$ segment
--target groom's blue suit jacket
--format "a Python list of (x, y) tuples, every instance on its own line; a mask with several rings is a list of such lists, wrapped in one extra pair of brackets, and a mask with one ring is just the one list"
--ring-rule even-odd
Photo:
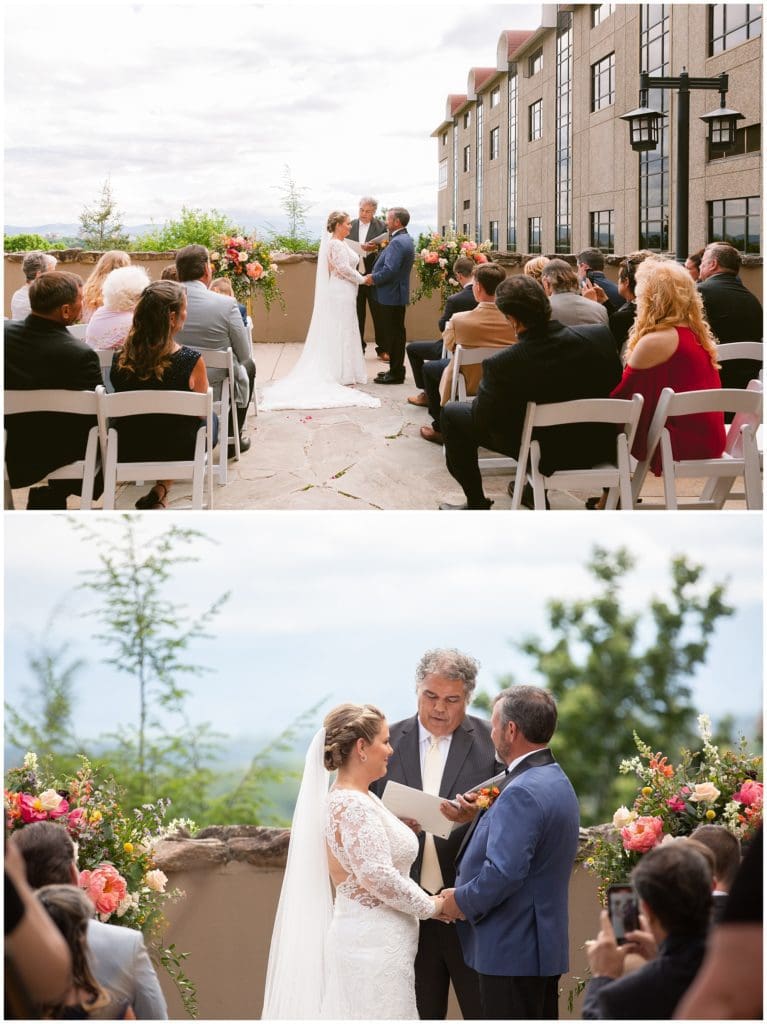
[(493, 805), (478, 818), (463, 850), (459, 852), (455, 897), (467, 920), (457, 923), (465, 963), (482, 974), (502, 976), (554, 976), (568, 971), (568, 889), (578, 844), (579, 812), (577, 797), (569, 780), (546, 748), (531, 755), (532, 763), (519, 763)]
[(409, 292), (410, 276), (415, 256), (413, 240), (406, 230), (399, 230), (390, 240), (379, 256), (372, 270), (373, 283), (376, 289), (376, 298), (379, 304), (390, 306), (406, 306), (409, 300)]

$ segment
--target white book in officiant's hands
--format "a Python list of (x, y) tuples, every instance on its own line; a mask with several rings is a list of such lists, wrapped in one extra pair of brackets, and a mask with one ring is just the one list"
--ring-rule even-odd
[(369, 239), (362, 243), (347, 237), (345, 240), (346, 244), (358, 255), (363, 256), (370, 255), (366, 247), (369, 246), (376, 246), (381, 245), (384, 241), (388, 240), (388, 232), (385, 232), (373, 238)]
[(423, 830), (444, 839), (448, 837), (456, 825), (445, 817), (440, 810), (440, 805), (446, 800), (442, 796), (426, 793), (419, 789), (412, 788), (396, 782), (388, 781), (383, 792), (382, 803), (399, 818), (411, 819), (417, 821)]

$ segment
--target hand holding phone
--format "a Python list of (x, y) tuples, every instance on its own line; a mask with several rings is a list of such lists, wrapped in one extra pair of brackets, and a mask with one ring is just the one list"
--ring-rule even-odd
[(611, 885), (608, 889), (607, 897), (609, 918), (615, 935), (616, 943), (621, 946), (627, 941), (626, 934), (640, 929), (638, 902), (635, 892), (632, 886), (628, 884), (621, 885)]

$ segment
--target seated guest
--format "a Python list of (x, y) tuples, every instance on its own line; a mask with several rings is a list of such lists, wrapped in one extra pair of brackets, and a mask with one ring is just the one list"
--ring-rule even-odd
[(57, 264), (56, 258), (49, 254), (42, 252), (32, 252), (25, 255), (22, 262), (22, 268), (25, 278), (25, 284), (14, 293), (11, 300), (11, 320), (23, 320), (31, 313), (31, 308), (28, 294), (31, 283), (43, 273), (54, 270)]
[[(210, 291), (209, 286), (214, 276), (207, 248), (200, 245), (189, 245), (178, 251), (175, 258), (178, 278), (187, 292), (187, 317), (179, 340), (183, 344), (198, 349), (223, 350), (231, 347), (233, 351), (236, 393), (233, 400), (236, 408), (237, 425), (240, 435), (240, 452), (250, 449), (250, 440), (243, 432), (247, 410), (253, 391), (256, 369), (252, 356), (251, 340), (233, 298)], [(220, 397), (220, 384), (225, 374), (224, 370), (214, 370), (211, 376), (215, 400)], [(234, 458), (235, 448), (233, 442), (229, 447), (228, 457)]]
[(172, 263), (165, 266), (162, 271), (160, 277), (161, 280), (168, 280), (177, 281), (178, 277), (175, 263)]
[[(629, 334), (626, 351), (627, 362), (622, 379), (612, 392), (612, 398), (630, 398), (637, 393), (644, 395), (644, 403), (632, 450), (634, 457), (640, 461), (646, 459), (649, 427), (662, 390), (667, 387), (680, 392), (721, 387), (716, 356), (716, 344), (704, 315), (702, 301), (689, 274), (676, 262), (647, 259), (636, 270), (636, 319)], [(725, 442), (724, 419), (720, 412), (695, 414), (674, 419), (668, 423), (674, 459), (694, 459), (721, 456)], [(659, 447), (652, 456), (651, 469), (655, 475), (661, 475), (661, 457)]]
[[(91, 916), (87, 923), (88, 964), (97, 983), (131, 1005), (139, 1019), (167, 1019), (167, 1006), (141, 932), (136, 929), (102, 922)], [(29, 884), (34, 889), (52, 885), (63, 885), (76, 889), (79, 875), (76, 863), (76, 849), (65, 827), (52, 821), (38, 821), (14, 832), (8, 843), (20, 851), (25, 863)]]
[(702, 248), (687, 257), (685, 264), (685, 268), (690, 274), (693, 280), (697, 282), (700, 276), (700, 267), (705, 249)]
[[(517, 458), (528, 401), (555, 403), (581, 398), (607, 397), (620, 376), (620, 364), (609, 328), (599, 325), (569, 328), (551, 319), (551, 305), (541, 285), (526, 275), (512, 275), (502, 282), (496, 290), (495, 303), (516, 332), (519, 342), (484, 361), (478, 395), (470, 402), (449, 402), (442, 411), (441, 422), (449, 473), (461, 484), (467, 499), (466, 505), (455, 506), (444, 503), (439, 508), (487, 509), (491, 504), (484, 495), (478, 461), (478, 447), (484, 447)], [(584, 468), (615, 459), (615, 427), (601, 424), (582, 424), (544, 429), (539, 434), (542, 447), (541, 468), (544, 473), (567, 468)]]
[[(743, 284), (738, 275), (741, 267), (740, 253), (733, 247), (723, 243), (712, 243), (706, 247), (701, 261), (698, 288), (703, 300), (705, 315), (716, 341), (721, 344), (740, 341), (761, 341), (763, 332), (763, 316), (761, 303)], [(746, 388), (750, 379), (758, 376), (761, 364), (752, 360), (731, 360), (724, 363), (721, 370), (722, 387)]]
[(622, 305), (616, 284), (604, 274), (604, 256), (598, 248), (589, 248), (580, 252), (577, 257), (577, 274), (580, 282), (588, 280), (593, 284), (597, 284), (603, 289), (607, 296), (608, 302), (607, 310), (608, 314), (613, 312)]
[(638, 970), (622, 976), (624, 959), (632, 947), (630, 942), (618, 947), (607, 913), (602, 911), (600, 932), (597, 939), (586, 944), (592, 976), (586, 986), (582, 1018), (587, 1019), (671, 1019), (677, 1005), (693, 981), (703, 960), (710, 905), (711, 873), (706, 859), (691, 843), (675, 842), (654, 849), (645, 854), (632, 872), (631, 879), (637, 894), (640, 908), (657, 946), (657, 955)]
[[(67, 326), (79, 322), (82, 308), (82, 279), (75, 274), (53, 271), (43, 274), (31, 283), (29, 293), (32, 312), (23, 322), (9, 321), (5, 323), (5, 389), (10, 390), (64, 389), (74, 391), (93, 390), (103, 382), (98, 355), (67, 330)], [(6, 462), (11, 488), (30, 486), (54, 470), (83, 458), (89, 432), (96, 418), (72, 414), (50, 413), (31, 413), (6, 417)], [(60, 480), (30, 490), (27, 509), (65, 509), (68, 495), (81, 493), (81, 480)]]
[[(460, 257), (454, 262), (453, 273), (462, 289), (447, 298), (442, 315), (439, 320), (439, 329), (442, 334), (447, 323), (456, 312), (472, 310), (476, 308), (477, 302), (473, 290), (473, 275), (476, 264), (469, 257)], [(410, 404), (424, 407), (428, 405), (428, 399), (424, 387), (422, 368), (426, 360), (438, 359), (442, 357), (443, 341), (416, 341), (406, 344), (406, 351), (417, 387), (421, 389), (419, 393), (407, 399)]]
[(85, 340), (88, 345), (97, 350), (119, 348), (123, 343), (131, 327), (135, 307), (143, 290), (150, 282), (149, 276), (143, 268), (136, 266), (126, 266), (113, 271), (105, 278), (103, 286), (103, 305), (96, 310), (87, 325)]
[(541, 255), (530, 259), (524, 264), (523, 271), (524, 274), (531, 277), (540, 283), (543, 269), (549, 262), (549, 257)]
[(119, 250), (111, 250), (102, 254), (86, 282), (83, 293), (83, 303), (82, 322), (87, 324), (95, 311), (103, 304), (103, 284), (109, 274), (117, 268), (130, 266), (130, 256), (126, 252)]
[(552, 318), (565, 326), (574, 326), (586, 324), (608, 324), (608, 314), (603, 306), (580, 295), (577, 275), (566, 261), (559, 259), (552, 259), (543, 268), (541, 274), (541, 283), (550, 301)]
[(69, 989), (58, 1002), (45, 1005), (43, 1014), (44, 1018), (65, 1019), (137, 1019), (128, 1001), (117, 999), (97, 982), (88, 963), (87, 928), (95, 909), (85, 892), (70, 884), (44, 886), (37, 891), (37, 898), (55, 923), (68, 945), (72, 958), (72, 981)]
[(630, 331), (636, 317), (636, 270), (647, 254), (640, 252), (627, 257), (620, 263), (618, 278), (618, 288), (620, 296), (624, 301), (623, 305), (610, 315), (609, 320), (610, 329), (615, 339), (618, 351), (622, 355)]
[[(113, 357), (111, 378), (115, 391), (158, 390), (190, 391), (205, 394), (209, 388), (206, 367), (199, 351), (178, 344), (176, 337), (182, 329), (186, 315), (186, 293), (178, 282), (160, 281), (151, 284), (144, 290), (135, 310), (132, 327), (123, 346)], [(200, 422), (199, 417), (150, 414), (118, 420), (119, 461), (172, 461), (192, 458)], [(154, 487), (135, 503), (137, 509), (164, 509), (171, 481), (157, 481)]]
[(715, 858), (712, 900), (712, 923), (717, 923), (721, 920), (730, 890), (741, 864), (741, 851), (739, 839), (724, 826), (707, 824), (698, 826), (690, 837), (710, 850)]
[[(213, 279), (210, 286), (211, 291), (231, 297), (236, 299), (230, 279), (224, 277)], [(247, 329), (247, 309), (242, 303), (236, 302), (244, 323)]]
[[(475, 309), (456, 313), (446, 325), (443, 338), (446, 347), (452, 353), (458, 343), (467, 348), (488, 347), (504, 347), (517, 341), (516, 335), (505, 317), (495, 305), (494, 297), (497, 287), (507, 277), (504, 268), (494, 262), (478, 265), (475, 271), (473, 286), (474, 297), (478, 304)], [(421, 427), (420, 432), (423, 439), (440, 444), (444, 443), (440, 429), (441, 406), (449, 400), (453, 375), (452, 360), (447, 358), (428, 361), (423, 364), (423, 375), (432, 425)], [(465, 379), (467, 396), (476, 394), (482, 372), (481, 365), (471, 365), (460, 370)]]

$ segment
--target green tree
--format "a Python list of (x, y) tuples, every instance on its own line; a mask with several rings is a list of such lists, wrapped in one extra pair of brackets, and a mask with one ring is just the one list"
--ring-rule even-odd
[(272, 247), (294, 252), (307, 251), (315, 251), (319, 245), (317, 241), (308, 238), (306, 232), (306, 215), (313, 205), (305, 201), (304, 194), (308, 192), (308, 188), (298, 185), (293, 177), (289, 166), (285, 164), (283, 185), (275, 186), (281, 194), (280, 204), (288, 222), (288, 234), (282, 234), (272, 230), (268, 241)]
[(209, 211), (183, 206), (179, 218), (166, 220), (159, 229), (138, 236), (134, 239), (132, 248), (137, 251), (162, 252), (176, 250), (190, 244), (196, 244), (214, 248), (219, 235), (237, 235), (242, 233), (241, 229), (225, 214), (213, 209)]
[(36, 233), (22, 233), (14, 235), (4, 235), (4, 252), (21, 252), (48, 251), (57, 247), (44, 237)]
[[(635, 755), (634, 730), (655, 749), (671, 751), (692, 740), (695, 713), (690, 682), (693, 673), (705, 660), (717, 621), (735, 611), (725, 601), (725, 584), (704, 585), (703, 568), (678, 555), (670, 563), (671, 589), (667, 597), (647, 596), (648, 615), (626, 610), (621, 590), (636, 562), (624, 547), (612, 552), (596, 546), (587, 566), (600, 588), (594, 597), (570, 601), (555, 598), (547, 602), (549, 637), (529, 636), (514, 644), (533, 661), (534, 668), (558, 701), (559, 721), (552, 745), (578, 793), (585, 822), (594, 823), (611, 818), (616, 802), (625, 799), (617, 769), (621, 760)], [(488, 708), (487, 694), (480, 696), (479, 706)], [(500, 686), (513, 684), (513, 677), (504, 678)]]
[(108, 177), (103, 185), (98, 199), (92, 207), (85, 206), (80, 216), (82, 240), (85, 247), (98, 251), (102, 251), (118, 248), (125, 249), (130, 243), (129, 237), (124, 233), (120, 215), (112, 191), (111, 182)]

